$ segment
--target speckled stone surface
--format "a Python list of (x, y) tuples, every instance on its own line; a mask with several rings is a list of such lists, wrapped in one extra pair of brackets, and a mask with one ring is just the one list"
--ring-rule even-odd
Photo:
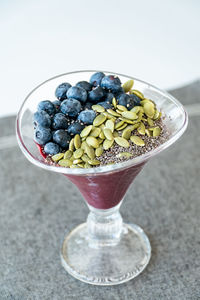
[[(88, 210), (77, 189), (63, 176), (45, 171), (30, 164), (23, 155), (18, 147), (0, 150), (0, 294), (0, 300), (50, 300), (64, 299), (97, 300), (155, 300), (159, 299), (174, 300), (195, 300), (200, 299), (200, 192), (199, 184), (200, 172), (200, 118), (196, 116), (190, 119), (187, 131), (179, 141), (155, 158), (150, 161), (136, 179), (127, 194), (121, 210), (124, 220), (138, 224), (143, 228), (149, 237), (152, 247), (152, 256), (148, 267), (137, 278), (119, 286), (105, 287), (92, 286), (81, 282), (68, 275), (61, 265), (60, 260), (60, 247), (64, 234), (86, 220)], [(190, 93), (196, 92), (192, 97), (198, 100), (200, 96), (200, 82), (197, 83), (194, 90), (189, 86), (173, 93), (186, 104), (190, 104)], [(4, 127), (4, 134), (14, 134), (14, 130), (6, 132), (7, 125), (13, 122), (13, 118), (0, 119), (1, 128)], [(187, 92), (188, 87), (191, 92)]]

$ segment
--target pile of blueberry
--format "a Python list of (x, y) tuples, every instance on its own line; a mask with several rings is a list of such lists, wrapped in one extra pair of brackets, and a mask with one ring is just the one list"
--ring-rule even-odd
[(47, 154), (54, 155), (60, 152), (65, 151), (68, 149), (70, 141), (74, 135), (79, 134), (85, 126), (92, 124), (96, 116), (95, 110), (92, 110), (92, 105), (97, 103), (107, 109), (112, 108), (112, 99), (115, 97), (120, 105), (126, 106), (128, 110), (132, 109), (135, 105), (139, 105), (141, 100), (136, 94), (126, 94), (123, 88), (122, 88), (120, 79), (116, 76), (112, 75), (106, 75), (102, 72), (97, 72), (92, 75), (89, 82), (85, 81), (80, 81), (74, 86), (72, 86), (68, 83), (63, 83), (58, 86), (55, 92), (56, 100), (52, 102), (48, 100), (41, 101), (38, 105), (37, 110), (34, 114), (33, 120), (35, 129), (35, 141), (43, 147), (43, 151)]

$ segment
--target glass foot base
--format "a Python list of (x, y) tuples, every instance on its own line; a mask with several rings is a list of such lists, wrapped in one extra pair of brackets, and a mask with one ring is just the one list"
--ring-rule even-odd
[(76, 278), (87, 283), (97, 285), (115, 285), (126, 282), (140, 274), (148, 264), (151, 254), (151, 248), (149, 240), (142, 229), (138, 225), (123, 224), (122, 236), (120, 242), (115, 246), (101, 246), (98, 248), (92, 248), (89, 244), (86, 222), (77, 227), (65, 237), (61, 251), (61, 261), (63, 266), (67, 272)]

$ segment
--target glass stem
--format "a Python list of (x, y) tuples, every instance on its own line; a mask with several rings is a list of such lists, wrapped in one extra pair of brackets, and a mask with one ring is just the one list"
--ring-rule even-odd
[(90, 210), (90, 212), (87, 219), (87, 227), (89, 242), (90, 246), (96, 248), (106, 246), (114, 246), (118, 244), (121, 236), (123, 223), (122, 218), (119, 212), (119, 210), (122, 200), (118, 205), (110, 209), (105, 210), (99, 209), (97, 209), (89, 205), (88, 206)]

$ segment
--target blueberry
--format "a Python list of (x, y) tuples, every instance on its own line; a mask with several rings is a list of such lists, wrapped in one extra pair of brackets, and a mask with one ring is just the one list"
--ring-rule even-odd
[(61, 129), (56, 131), (53, 133), (53, 141), (63, 148), (68, 148), (69, 144), (69, 143), (71, 139), (70, 135), (65, 130)]
[(120, 105), (122, 105), (128, 108), (128, 110), (132, 109), (135, 105), (134, 101), (130, 96), (130, 95), (123, 93), (125, 94), (122, 94), (117, 98), (119, 106)]
[(125, 93), (123, 88), (122, 87), (120, 88), (116, 91), (113, 91), (114, 97), (116, 97), (116, 98), (120, 96), (120, 95)]
[(59, 100), (63, 100), (67, 98), (66, 94), (68, 90), (71, 86), (71, 84), (67, 83), (63, 83), (61, 84), (56, 88), (55, 95)]
[(137, 95), (133, 94), (132, 95), (131, 93), (130, 98), (133, 99), (135, 106), (139, 106), (141, 101), (141, 100)]
[(62, 113), (58, 113), (54, 115), (52, 122), (52, 128), (55, 129), (67, 129), (68, 127), (68, 125), (70, 121), (68, 117), (67, 117)]
[(49, 114), (42, 110), (43, 111), (41, 111), (34, 113), (33, 118), (34, 125), (39, 126), (37, 125), (41, 125), (43, 127), (49, 128), (51, 125), (51, 116), (50, 118)]
[(111, 103), (107, 101), (105, 101), (97, 103), (102, 106), (106, 109), (112, 108), (112, 107)]
[(114, 97), (115, 96), (111, 93), (110, 92), (106, 93), (106, 94), (104, 98), (104, 101), (111, 103), (112, 103), (112, 101)]
[(39, 102), (38, 107), (38, 111), (42, 111), (40, 110), (46, 111), (49, 115), (53, 115), (55, 112), (55, 108), (54, 104), (50, 101), (49, 100), (46, 100)]
[(119, 92), (117, 91), (121, 90), (121, 82), (119, 78), (113, 75), (109, 75), (107, 76), (106, 76), (102, 79), (101, 83), (101, 87), (107, 89), (107, 90), (111, 90), (113, 92)]
[(104, 90), (99, 86), (95, 88), (88, 93), (88, 100), (94, 103), (95, 103), (101, 100), (104, 96)]
[(70, 125), (69, 126), (67, 130), (69, 134), (74, 134), (72, 135), (80, 134), (82, 130), (83, 130), (85, 126), (80, 124), (79, 122), (75, 122)]
[(96, 72), (98, 73), (94, 73), (91, 77), (90, 79), (90, 83), (94, 86), (99, 86), (101, 84), (102, 78), (106, 75), (102, 72)]
[(91, 106), (95, 104), (87, 101), (84, 106), (85, 111), (86, 109), (90, 109), (89, 110), (93, 107)]
[(52, 134), (50, 128), (45, 128), (39, 125), (39, 127), (38, 125), (35, 131), (35, 140), (38, 144), (43, 145), (50, 141), (52, 138)]
[(44, 152), (47, 154), (53, 155), (58, 154), (61, 150), (59, 146), (60, 145), (55, 144), (57, 143), (50, 142), (48, 143), (44, 146)]
[(87, 92), (91, 90), (92, 88), (92, 86), (89, 82), (85, 81), (81, 81), (77, 83), (76, 86), (79, 87), (80, 87), (86, 90)]
[(88, 124), (93, 124), (93, 120), (95, 119), (96, 115), (96, 113), (92, 110), (85, 110), (83, 111), (79, 114), (78, 119), (79, 120), (84, 123), (90, 125)]
[(75, 99), (67, 99), (63, 101), (60, 107), (60, 109), (62, 113), (66, 114), (71, 117), (76, 117), (81, 110), (81, 105), (79, 101)]
[(56, 100), (51, 103), (53, 103), (55, 107), (56, 113), (60, 111), (61, 100), (60, 102), (60, 100)]
[(67, 92), (67, 98), (71, 98), (75, 99), (84, 103), (85, 101), (86, 103), (87, 97), (87, 91), (81, 87), (75, 86), (74, 86), (70, 88), (69, 89)]

